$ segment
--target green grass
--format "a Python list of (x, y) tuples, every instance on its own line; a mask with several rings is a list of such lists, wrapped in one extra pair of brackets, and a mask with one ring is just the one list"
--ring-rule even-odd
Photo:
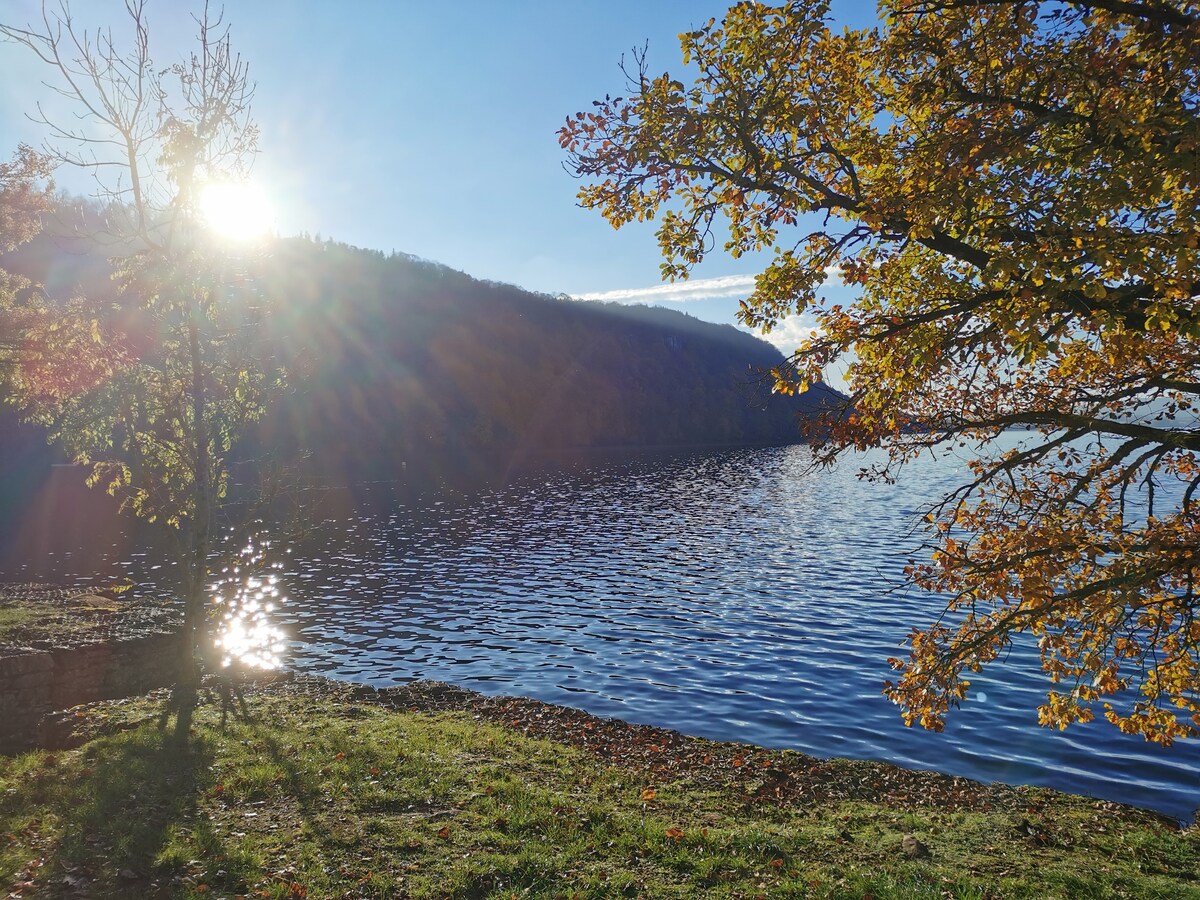
[(58, 610), (49, 604), (33, 602), (29, 602), (18, 605), (10, 605), (0, 604), (0, 644), (9, 642), (32, 625), (55, 614)]
[(89, 593), (81, 592), (76, 596), (50, 601), (18, 597), (0, 598), (0, 644), (46, 640), (58, 643), (71, 642), (104, 625), (110, 616), (121, 609), (120, 603)]
[[(92, 741), (77, 750), (0, 758), (0, 886), (21, 896), (252, 897), (787, 897), (874, 898), (1097, 897), (1200, 897), (1200, 836), (1109, 814), (1095, 801), (1040, 794), (1028, 836), (1012, 811), (909, 809), (857, 801), (807, 806), (758, 805), (739, 789), (684, 780), (649, 785), (641, 768), (603, 762), (584, 751), (477, 722), (463, 713), (416, 714), (293, 696), (259, 696), (251, 701), (255, 721), (219, 727), (216, 709), (200, 708), (192, 740), (182, 748), (155, 727), (150, 702), (114, 704), (93, 713), (101, 730), (145, 723)], [(909, 860), (899, 845), (911, 831), (932, 848), (931, 861)]]

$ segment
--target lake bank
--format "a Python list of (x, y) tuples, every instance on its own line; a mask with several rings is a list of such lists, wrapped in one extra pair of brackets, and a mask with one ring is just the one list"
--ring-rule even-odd
[[(924, 504), (960, 482), (962, 459), (924, 460), (893, 485), (856, 479), (857, 465), (811, 473), (803, 447), (633, 460), (520, 478), (498, 490), (413, 501), (381, 484), (331, 495), (312, 515), (308, 538), (285, 544), (279, 534), (279, 581), (288, 600), (272, 615), (289, 640), (286, 665), (300, 671), (384, 687), (424, 679), (453, 683), (491, 694), (514, 694), (715, 739), (794, 749), (820, 757), (886, 760), (910, 769), (932, 769), (981, 781), (1036, 785), (1151, 808), (1188, 822), (1200, 805), (1200, 743), (1185, 741), (1163, 749), (1097, 721), (1058, 732), (1038, 727), (1036, 711), (1052, 684), (1041, 669), (1033, 640), (1017, 641), (1009, 654), (972, 679), (972, 691), (941, 734), (903, 726), (896, 708), (881, 693), (884, 680), (895, 676), (887, 663), (911, 628), (937, 620), (945, 599), (904, 586), (905, 563), (926, 553), (913, 524)], [(175, 579), (165, 550), (141, 542), (134, 530), (88, 529), (72, 518), (25, 531), (31, 545), (8, 544), (13, 562), (0, 579), (86, 585), (128, 578), (147, 596), (168, 588)]]
[(250, 690), (251, 722), (230, 721), (222, 730), (217, 703), (201, 706), (190, 745), (179, 749), (154, 724), (162, 695), (92, 705), (69, 716), (79, 747), (0, 759), (0, 826), (10, 838), (0, 852), (0, 879), (15, 896), (511, 896), (815, 896), (828, 897), (1141, 896), (1200, 896), (1200, 834), (1152, 813), (1039, 788), (1015, 788), (873, 763), (824, 759), (741, 744), (708, 741), (525, 699), (488, 697), (447, 685), (424, 683), (384, 690), (308, 677), (285, 677)]
[(22, 584), (0, 583), (0, 753), (12, 753), (39, 747), (46, 741), (41, 731), (43, 719), (52, 712), (91, 701), (127, 697), (170, 684), (176, 675), (180, 650), (180, 612), (176, 604), (164, 601), (122, 599), (124, 587), (79, 589), (28, 583)]

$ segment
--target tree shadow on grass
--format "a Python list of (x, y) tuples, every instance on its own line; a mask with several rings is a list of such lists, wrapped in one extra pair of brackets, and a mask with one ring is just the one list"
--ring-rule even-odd
[(196, 844), (212, 846), (216, 841), (205, 817), (199, 814), (197, 801), (213, 780), (211, 747), (203, 740), (175, 741), (171, 733), (147, 726), (93, 743), (85, 750), (79, 780), (68, 787), (53, 807), (62, 824), (53, 884), (62, 895), (113, 896), (154, 896), (170, 894), (174, 860), (164, 858), (178, 829), (188, 829)]

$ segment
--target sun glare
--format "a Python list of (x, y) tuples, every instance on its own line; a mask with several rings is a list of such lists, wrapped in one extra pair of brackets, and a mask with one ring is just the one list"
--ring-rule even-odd
[(245, 182), (212, 182), (201, 187), (198, 206), (204, 221), (214, 232), (222, 237), (237, 241), (250, 240), (263, 236), (273, 227), (273, 209), (264, 191), (257, 185)]

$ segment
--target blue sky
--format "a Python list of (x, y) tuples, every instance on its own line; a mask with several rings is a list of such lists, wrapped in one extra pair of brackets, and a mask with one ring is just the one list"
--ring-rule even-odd
[[(246, 59), (257, 86), (253, 113), (263, 133), (255, 173), (276, 207), (281, 234), (305, 231), (366, 247), (412, 253), (486, 279), (512, 283), (532, 290), (674, 305), (704, 319), (729, 323), (763, 261), (714, 256), (695, 272), (688, 289), (659, 288), (659, 255), (651, 226), (630, 225), (616, 232), (599, 215), (576, 207), (577, 181), (564, 171), (555, 133), (566, 117), (607, 93), (624, 93), (620, 56), (648, 42), (651, 71), (682, 72), (677, 34), (723, 14), (728, 3), (705, 0), (508, 0), (307, 2), (303, 0), (231, 0), (225, 4), (235, 47)], [(0, 156), (21, 141), (39, 144), (42, 133), (23, 116), (39, 101), (54, 102), (48, 90), (37, 83), (46, 74), (23, 48), (0, 42)], [(166, 66), (187, 52), (193, 31), (187, 12), (202, 1), (150, 0), (149, 13), (154, 61)], [(119, 41), (125, 21), (120, 0), (77, 0), (70, 6), (80, 25), (111, 25)], [(23, 24), (40, 16), (37, 0), (0, 0), (0, 22)], [(853, 25), (874, 22), (874, 2), (844, 0), (833, 7), (839, 20)], [(64, 172), (56, 179), (65, 187), (87, 193), (87, 184)], [(775, 339), (788, 350), (790, 329), (784, 328)]]

